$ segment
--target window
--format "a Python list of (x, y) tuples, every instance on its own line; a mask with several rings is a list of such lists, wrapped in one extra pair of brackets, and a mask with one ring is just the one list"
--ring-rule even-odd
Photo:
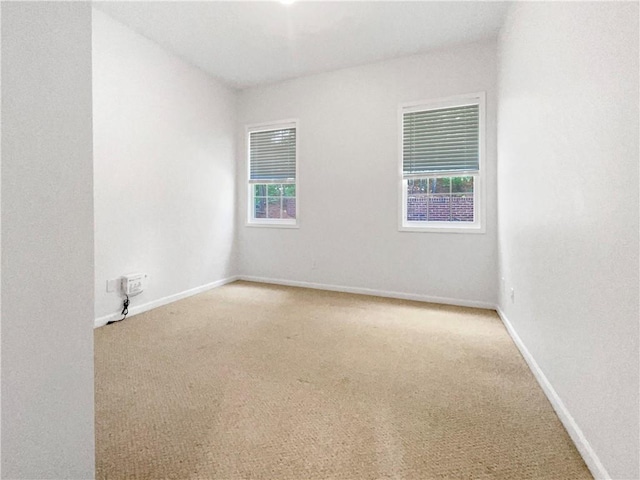
[(456, 99), (401, 107), (402, 147), (401, 184), (401, 230), (418, 231), (472, 231), (481, 232), (481, 164), (483, 137), (484, 94), (480, 94)]
[(248, 174), (249, 202), (248, 223), (252, 225), (275, 226), (297, 226), (297, 127), (295, 122), (281, 123), (248, 128), (248, 156), (249, 170)]

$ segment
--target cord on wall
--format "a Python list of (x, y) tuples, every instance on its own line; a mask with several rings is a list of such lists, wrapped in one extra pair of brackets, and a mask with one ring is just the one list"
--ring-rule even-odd
[(123, 302), (123, 308), (121, 313), (123, 316), (123, 318), (116, 320), (109, 321), (106, 325), (108, 325), (119, 322), (125, 320), (128, 314), (129, 298), (129, 297), (126, 293), (125, 295), (125, 299)]

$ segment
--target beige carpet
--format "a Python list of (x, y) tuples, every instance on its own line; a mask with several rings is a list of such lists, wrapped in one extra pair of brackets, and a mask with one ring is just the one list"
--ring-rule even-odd
[(494, 312), (303, 289), (239, 282), (98, 329), (95, 334), (96, 368), (97, 479), (490, 479), (581, 479), (592, 478), (556, 415)]

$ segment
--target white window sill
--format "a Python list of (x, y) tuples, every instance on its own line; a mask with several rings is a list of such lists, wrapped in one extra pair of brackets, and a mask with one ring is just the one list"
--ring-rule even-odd
[(440, 233), (485, 234), (486, 230), (484, 226), (480, 226), (476, 225), (472, 226), (452, 225), (437, 225), (439, 226), (432, 225), (428, 226), (420, 225), (408, 225), (404, 224), (399, 227), (398, 231), (402, 232), (423, 233)]
[(296, 223), (289, 223), (267, 222), (252, 221), (247, 223), (246, 221), (245, 226), (250, 227), (271, 228), (275, 228), (296, 229), (300, 226)]

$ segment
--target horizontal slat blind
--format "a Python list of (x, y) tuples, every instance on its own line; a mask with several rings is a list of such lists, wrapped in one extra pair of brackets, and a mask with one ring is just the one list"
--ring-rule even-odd
[(428, 174), (441, 172), (470, 171), (477, 171), (479, 167), (479, 105), (475, 104), (404, 113), (403, 118), (403, 175)]
[(250, 181), (268, 180), (279, 180), (286, 181), (295, 180), (296, 174), (296, 127), (256, 132), (250, 132)]

